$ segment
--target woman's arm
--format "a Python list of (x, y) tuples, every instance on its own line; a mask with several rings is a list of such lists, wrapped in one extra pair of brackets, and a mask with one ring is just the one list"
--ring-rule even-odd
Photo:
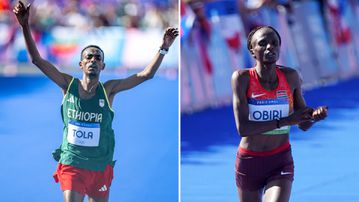
[[(305, 100), (303, 96), (302, 89), (301, 87), (302, 81), (298, 73), (298, 72), (293, 69), (290, 69), (292, 70), (286, 72), (287, 79), (293, 87), (293, 94), (294, 110), (296, 111), (307, 107)], [(311, 111), (311, 119), (300, 123), (298, 123), (298, 127), (302, 130), (305, 131), (312, 127), (314, 123), (319, 121), (325, 119), (327, 115), (327, 109), (329, 109), (325, 106), (321, 106), (316, 109)]]

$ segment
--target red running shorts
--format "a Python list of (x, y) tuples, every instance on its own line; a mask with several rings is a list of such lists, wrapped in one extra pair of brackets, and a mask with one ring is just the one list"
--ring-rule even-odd
[(236, 183), (237, 187), (243, 190), (253, 191), (258, 190), (265, 187), (270, 181), (281, 179), (285, 179), (293, 181), (294, 177), (294, 167), (292, 155), (290, 146), (288, 143), (288, 147), (282, 147), (282, 149), (278, 150), (273, 154), (273, 152), (269, 155), (255, 155), (254, 153), (250, 154), (244, 152), (240, 152), (244, 149), (240, 149), (237, 153), (236, 159), (235, 170)]
[(56, 183), (60, 182), (61, 190), (65, 191), (66, 190), (72, 190), (77, 192), (83, 195), (87, 194), (88, 196), (93, 197), (107, 198), (109, 194), (109, 191), (113, 177), (113, 167), (110, 165), (107, 166), (104, 171), (93, 171), (85, 169), (78, 168), (70, 165), (58, 164), (57, 168), (53, 176), (56, 182)]

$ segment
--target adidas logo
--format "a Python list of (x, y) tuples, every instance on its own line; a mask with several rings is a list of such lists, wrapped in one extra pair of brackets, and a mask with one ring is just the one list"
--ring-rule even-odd
[(70, 99), (69, 97), (67, 101), (71, 103), (74, 103), (74, 98), (71, 94)]
[(104, 185), (97, 191), (102, 192), (107, 191), (107, 187), (108, 186)]

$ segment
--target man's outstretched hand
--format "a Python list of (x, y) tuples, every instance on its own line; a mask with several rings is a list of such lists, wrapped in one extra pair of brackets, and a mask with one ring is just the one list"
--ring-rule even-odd
[(179, 34), (178, 29), (179, 28), (177, 28), (170, 27), (166, 29), (163, 36), (163, 42), (161, 46), (161, 48), (163, 48), (168, 49), (172, 44), (178, 35)]
[(16, 5), (13, 10), (14, 14), (15, 14), (18, 21), (21, 26), (24, 26), (28, 24), (29, 15), (30, 11), (31, 4), (28, 4), (25, 8), (25, 4), (24, 6), (23, 2), (19, 1)]

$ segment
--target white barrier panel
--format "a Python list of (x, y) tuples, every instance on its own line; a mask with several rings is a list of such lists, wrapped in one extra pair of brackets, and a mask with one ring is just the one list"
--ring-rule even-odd
[(341, 78), (347, 78), (352, 77), (358, 74), (358, 64), (359, 58), (355, 44), (354, 39), (355, 35), (353, 31), (356, 29), (352, 27), (356, 25), (352, 23), (354, 16), (350, 7), (349, 1), (339, 1), (333, 0), (326, 3), (325, 11), (330, 30), (332, 43), (335, 49), (336, 53), (337, 60), (339, 67), (339, 73)]
[[(232, 29), (228, 29), (228, 21), (226, 21), (231, 19), (225, 17), (230, 15), (231, 17), (232, 13), (224, 12), (220, 12), (219, 8), (227, 6), (229, 1), (220, 1), (216, 3), (218, 7), (213, 7), (209, 9), (210, 15), (211, 35), (208, 46), (208, 53), (211, 60), (212, 66), (212, 77), (215, 96), (215, 100), (213, 100), (216, 105), (222, 105), (226, 103), (230, 103), (232, 96), (230, 80), (234, 69), (237, 64), (233, 64), (234, 60), (230, 57), (231, 53), (230, 49), (226, 42), (226, 40), (223, 33), (233, 33), (237, 32), (240, 33), (240, 29), (236, 30), (234, 29), (239, 27), (233, 27), (237, 24), (232, 25)], [(234, 6), (232, 3), (232, 9)], [(237, 18), (238, 22), (239, 20), (238, 16)]]
[[(236, 9), (236, 1), (230, 0), (220, 0), (222, 1), (208, 2), (203, 8), (207, 15), (207, 22), (210, 28), (210, 32), (206, 33), (199, 26), (198, 21), (186, 37), (182, 38), (181, 53), (181, 110), (187, 112), (213, 106), (228, 105), (232, 101), (231, 80), (231, 76), (234, 70), (247, 67), (251, 67), (251, 63), (246, 45), (246, 41), (245, 32), (240, 18)], [(206, 34), (210, 35), (207, 38)]]
[[(352, 14), (353, 12), (353, 16), (354, 17), (350, 18), (351, 22), (351, 26), (353, 31), (354, 39), (353, 38), (355, 45), (356, 53), (359, 54), (359, 1), (351, 1), (352, 5), (350, 6), (351, 10)], [(359, 64), (357, 64), (358, 70), (359, 72)]]
[(181, 49), (181, 110), (188, 111), (197, 110), (202, 109), (211, 105), (212, 100), (214, 100), (213, 85), (211, 81), (211, 74), (204, 68), (205, 64), (204, 58), (200, 53), (200, 41), (201, 35), (198, 30), (194, 28), (189, 35), (187, 40), (182, 42)]
[(310, 86), (317, 85), (319, 80), (335, 77), (337, 73), (337, 68), (335, 61), (332, 57), (332, 49), (328, 40), (328, 37), (325, 32), (325, 28), (321, 17), (318, 3), (314, 1), (306, 1), (306, 2), (295, 4), (294, 9), (293, 23), (291, 27), (292, 32), (292, 36), (294, 40), (298, 58), (299, 60), (299, 70), (303, 78), (303, 84), (306, 86)]

